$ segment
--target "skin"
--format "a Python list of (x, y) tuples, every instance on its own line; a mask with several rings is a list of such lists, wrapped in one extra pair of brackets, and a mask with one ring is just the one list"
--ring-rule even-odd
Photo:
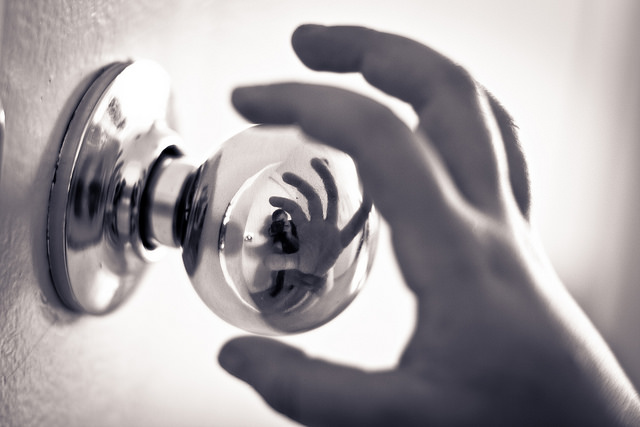
[(265, 265), (273, 270), (287, 270), (296, 269), (305, 274), (323, 277), (334, 264), (339, 256), (361, 230), (368, 217), (371, 206), (371, 200), (366, 198), (350, 220), (342, 229), (338, 228), (338, 190), (334, 179), (326, 163), (318, 158), (313, 158), (310, 165), (322, 179), (327, 195), (327, 213), (325, 218), (321, 200), (315, 189), (307, 181), (292, 173), (283, 173), (283, 181), (297, 189), (307, 200), (309, 219), (299, 204), (293, 200), (281, 197), (270, 197), (270, 204), (275, 207), (282, 208), (291, 215), (293, 222), (296, 226), (299, 239), (299, 249), (295, 253), (289, 254), (273, 253), (266, 257)]
[(338, 88), (290, 83), (236, 89), (231, 100), (238, 111), (255, 123), (295, 124), (312, 137), (353, 156), (367, 192), (392, 228), (393, 243), (405, 282), (419, 300), (416, 330), (395, 369), (373, 373), (309, 358), (300, 351), (264, 337), (242, 337), (226, 343), (218, 358), (224, 369), (253, 386), (274, 409), (303, 424), (315, 426), (438, 425), (640, 425), (640, 404), (637, 394), (616, 361), (609, 348), (558, 279), (529, 225), (529, 189), (526, 164), (509, 115), (466, 71), (432, 49), (408, 39), (363, 28), (302, 26), (293, 35), (293, 47), (302, 62), (315, 71), (360, 72), (370, 84), (411, 104), (419, 117), (417, 129), (410, 129), (386, 107), (370, 99)]
[(297, 239), (297, 250), (287, 253), (283, 251), (282, 242), (275, 242), (272, 247), (272, 252), (265, 257), (265, 265), (272, 270), (272, 286), (265, 290), (251, 295), (264, 314), (285, 313), (293, 308), (306, 298), (311, 304), (311, 297), (321, 298), (327, 282), (327, 275), (344, 249), (348, 246), (363, 228), (371, 210), (372, 202), (368, 196), (342, 229), (338, 228), (338, 191), (336, 183), (326, 161), (315, 158), (309, 163), (322, 180), (327, 196), (327, 213), (325, 218), (321, 199), (311, 184), (297, 175), (289, 172), (283, 174), (283, 181), (297, 189), (307, 202), (309, 218), (299, 204), (294, 200), (282, 197), (270, 197), (270, 205), (285, 210), (277, 219), (285, 220), (288, 212), (296, 229)]

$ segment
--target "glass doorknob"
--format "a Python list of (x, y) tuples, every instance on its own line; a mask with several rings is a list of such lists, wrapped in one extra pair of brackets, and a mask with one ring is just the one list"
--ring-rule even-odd
[(167, 255), (165, 247), (181, 248), (183, 264), (195, 290), (210, 309), (233, 325), (255, 333), (274, 334), (299, 332), (317, 327), (339, 314), (353, 300), (365, 281), (375, 251), (377, 217), (369, 199), (363, 193), (354, 163), (346, 154), (309, 140), (295, 127), (254, 126), (230, 139), (210, 158), (200, 162), (184, 155), (182, 138), (168, 126), (170, 82), (166, 73), (154, 62), (140, 61), (113, 64), (103, 71), (84, 96), (71, 121), (60, 152), (50, 199), (48, 222), (48, 249), (51, 273), (58, 294), (69, 308), (88, 314), (108, 313), (125, 301), (150, 266)]

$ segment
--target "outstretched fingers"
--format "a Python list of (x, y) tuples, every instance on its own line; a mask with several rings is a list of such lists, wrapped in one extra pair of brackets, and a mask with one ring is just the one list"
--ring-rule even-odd
[(485, 94), (465, 70), (434, 50), (415, 41), (396, 35), (378, 32), (367, 28), (346, 26), (332, 27), (305, 25), (297, 29), (292, 38), (293, 47), (303, 63), (315, 70), (342, 72), (360, 72), (368, 82), (387, 93), (411, 104), (420, 118), (419, 128), (438, 149), (455, 183), (468, 200), (479, 207), (494, 211), (501, 207), (499, 193), (501, 175), (507, 167), (502, 165), (504, 155), (499, 132), (495, 132), (496, 125), (486, 101)]

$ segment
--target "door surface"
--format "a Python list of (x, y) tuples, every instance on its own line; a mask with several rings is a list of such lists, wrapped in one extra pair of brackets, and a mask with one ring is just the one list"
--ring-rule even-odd
[[(587, 196), (566, 200), (566, 186), (579, 183), (565, 173), (563, 162), (572, 159), (574, 173), (587, 175), (599, 153), (609, 153), (607, 145), (594, 139), (612, 129), (613, 118), (602, 114), (603, 126), (582, 122), (571, 102), (590, 77), (594, 81), (617, 74), (617, 66), (588, 72), (577, 82), (574, 71), (596, 63), (610, 41), (604, 30), (594, 35), (584, 29), (600, 23), (597, 13), (586, 13), (581, 1), (543, 2), (515, 7), (509, 1), (447, 2), (401, 0), (390, 2), (344, 1), (306, 2), (122, 0), (5, 1), (0, 54), (0, 96), (6, 112), (6, 137), (2, 149), (0, 182), (0, 426), (201, 426), (288, 425), (292, 422), (271, 411), (250, 388), (227, 375), (216, 363), (217, 352), (226, 339), (243, 333), (220, 320), (206, 309), (189, 285), (179, 262), (169, 261), (151, 272), (130, 300), (120, 310), (103, 317), (79, 316), (64, 309), (51, 286), (46, 249), (46, 212), (56, 156), (68, 122), (83, 92), (104, 65), (129, 58), (146, 58), (160, 63), (172, 77), (177, 127), (194, 153), (208, 154), (229, 137), (249, 126), (230, 108), (229, 93), (238, 84), (288, 79), (328, 82), (350, 87), (386, 101), (385, 97), (368, 88), (358, 76), (331, 76), (313, 73), (298, 63), (289, 44), (290, 33), (302, 22), (355, 23), (405, 34), (444, 51), (466, 66), (509, 107), (521, 126), (525, 147), (532, 159), (532, 178), (541, 177), (537, 188), (539, 226), (562, 275), (582, 285), (572, 287), (614, 340), (638, 380), (640, 350), (627, 342), (630, 332), (620, 332), (619, 323), (640, 320), (615, 313), (634, 313), (624, 296), (633, 292), (622, 285), (635, 272), (620, 259), (602, 259), (604, 269), (622, 271), (610, 285), (615, 293), (601, 310), (593, 301), (599, 294), (587, 267), (595, 255), (588, 248), (603, 236), (589, 231), (602, 222), (608, 211), (602, 209), (575, 225), (570, 212), (592, 209), (607, 187), (592, 188)], [(370, 282), (356, 302), (334, 321), (315, 331), (286, 339), (313, 354), (374, 369), (393, 366), (412, 330), (414, 300), (403, 284), (384, 231)], [(616, 186), (628, 209), (638, 208), (638, 193), (627, 183), (637, 181), (637, 172), (627, 167)], [(582, 143), (596, 150), (583, 156), (563, 147), (562, 126), (581, 128)], [(618, 231), (632, 220), (623, 215), (611, 246), (620, 250), (628, 246), (627, 234)], [(631, 2), (607, 2), (608, 15), (622, 20)], [(389, 100), (396, 111), (410, 122), (414, 119), (407, 107)], [(606, 97), (592, 114), (597, 115), (618, 101)], [(611, 173), (620, 163), (602, 162), (600, 173)], [(621, 53), (610, 57), (614, 64), (627, 57)], [(569, 238), (557, 232), (561, 226), (569, 227)], [(639, 153), (635, 145), (625, 145), (628, 154)], [(594, 48), (591, 53), (580, 47), (583, 42)], [(582, 230), (585, 240), (575, 244)]]

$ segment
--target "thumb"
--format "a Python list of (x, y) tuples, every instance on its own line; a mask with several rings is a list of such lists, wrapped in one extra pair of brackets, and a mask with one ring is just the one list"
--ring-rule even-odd
[(272, 270), (285, 270), (300, 269), (300, 257), (299, 252), (290, 254), (270, 254), (265, 257), (264, 263), (266, 267)]
[(399, 422), (403, 425), (425, 423), (425, 400), (428, 391), (413, 378), (394, 371), (371, 373), (310, 358), (301, 351), (274, 340), (258, 337), (241, 337), (228, 342), (222, 349), (219, 356), (220, 365), (231, 374), (251, 385), (275, 410), (305, 425), (316, 426), (391, 425)]

